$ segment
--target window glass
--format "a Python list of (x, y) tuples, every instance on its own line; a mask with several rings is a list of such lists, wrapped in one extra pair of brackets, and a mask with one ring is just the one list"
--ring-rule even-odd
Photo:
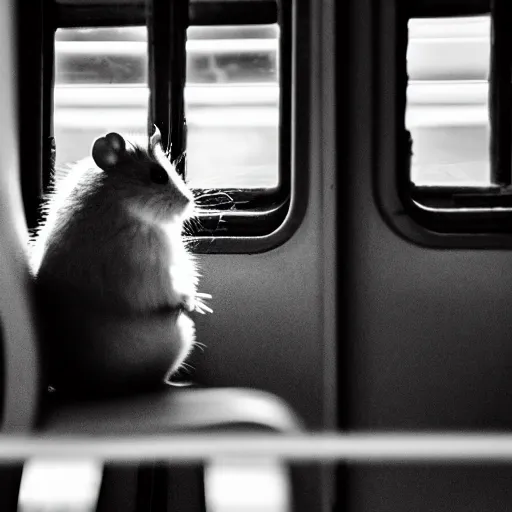
[(54, 129), (57, 149), (56, 166), (73, 162), (88, 156), (94, 139), (111, 131), (136, 134), (145, 133), (147, 127), (148, 105), (148, 64), (146, 28), (114, 28), (58, 29), (56, 33), (55, 52)]
[(413, 141), (413, 155), (411, 167), (411, 180), (415, 185), (434, 186), (491, 186), (489, 147), (490, 128), (488, 110), (488, 81), (490, 58), (490, 20), (488, 16), (454, 18), (414, 19), (409, 21), (409, 41), (407, 59), (409, 80), (407, 94), (406, 126), (410, 130)]
[[(279, 112), (278, 42), (279, 32), (277, 25), (263, 26), (239, 26), (191, 27), (188, 31), (187, 54), (187, 83), (185, 94), (188, 135), (187, 153), (188, 159), (187, 175), (190, 186), (198, 188), (270, 188), (278, 185), (278, 136)], [(148, 70), (147, 33), (145, 27), (58, 29), (56, 35), (54, 114), (54, 129), (57, 146), (57, 166), (88, 156), (93, 139), (109, 131), (138, 134), (145, 132), (148, 112)]]

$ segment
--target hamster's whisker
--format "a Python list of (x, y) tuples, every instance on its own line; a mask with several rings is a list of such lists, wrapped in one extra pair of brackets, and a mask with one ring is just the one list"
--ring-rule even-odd
[(195, 368), (190, 364), (186, 362), (182, 362), (181, 366), (180, 366), (179, 370), (184, 370), (184, 373), (189, 374), (193, 372)]
[(197, 346), (200, 351), (205, 352), (205, 350), (207, 347), (205, 344), (197, 341), (196, 340), (193, 344), (193, 347), (195, 347)]

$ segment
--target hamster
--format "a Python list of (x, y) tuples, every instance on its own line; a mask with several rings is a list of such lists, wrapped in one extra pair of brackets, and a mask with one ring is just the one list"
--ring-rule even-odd
[(41, 350), (49, 385), (62, 396), (108, 395), (158, 386), (169, 379), (181, 366), (195, 343), (195, 328), (189, 313), (213, 311), (204, 303), (212, 296), (197, 292), (198, 274), (196, 264), (182, 237), (184, 222), (194, 214), (194, 197), (165, 155), (161, 143), (158, 129), (144, 144), (127, 140), (115, 132), (97, 139), (92, 145), (92, 157), (80, 163), (54, 187), (43, 208), (44, 219), (32, 242), (31, 262), (43, 331)]

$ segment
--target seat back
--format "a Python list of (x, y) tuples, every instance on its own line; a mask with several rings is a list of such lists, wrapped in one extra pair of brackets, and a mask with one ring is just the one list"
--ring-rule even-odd
[(28, 238), (21, 196), (20, 183), (18, 127), (16, 87), (15, 27), (11, 20), (15, 19), (15, 1), (7, 0), (0, 4), (0, 43), (3, 50), (0, 54), (0, 67), (3, 71), (0, 78), (0, 106), (2, 113), (0, 117), (0, 132), (2, 136), (2, 144), (0, 148), (0, 324), (2, 344), (2, 370), (3, 431), (18, 431), (30, 429), (34, 422), (38, 395), (39, 371), (37, 356), (33, 308), (31, 303), (30, 282), (26, 250)]
[[(15, 47), (15, 1), (6, 0), (0, 3), (0, 67), (3, 71), (0, 77), (0, 107), (2, 111), (0, 118), (0, 131), (2, 138), (0, 149), (0, 357), (0, 393), (2, 424), (2, 431), (19, 433), (32, 429), (36, 418), (39, 389), (39, 371), (33, 306), (31, 302), (31, 285), (27, 260), (27, 232), (20, 188), (19, 149), (17, 99), (17, 81)], [(0, 466), (0, 510), (7, 512), (16, 511), (23, 464)]]

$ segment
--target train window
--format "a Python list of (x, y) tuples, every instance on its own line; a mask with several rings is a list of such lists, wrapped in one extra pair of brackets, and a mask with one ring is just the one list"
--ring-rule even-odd
[(55, 40), (54, 132), (57, 146), (56, 159), (56, 167), (71, 163), (89, 155), (92, 142), (95, 138), (111, 131), (143, 133), (147, 130), (148, 102), (147, 41), (145, 27), (117, 27), (115, 28), (57, 29)]
[[(277, 59), (279, 30), (277, 25), (236, 26), (189, 27), (187, 49), (187, 85), (185, 91), (185, 105), (188, 130), (187, 177), (190, 186), (197, 188), (253, 188), (276, 189), (279, 180), (278, 161), (279, 89)], [(55, 53), (54, 128), (58, 147), (56, 165), (64, 165), (88, 154), (92, 139), (109, 131), (142, 133), (146, 130), (148, 111), (148, 71), (147, 32), (145, 27), (114, 27), (116, 28), (58, 29), (56, 33)]]
[(490, 20), (488, 16), (475, 17), (411, 19), (409, 23), (409, 41), (407, 53), (408, 76), (406, 126), (411, 133), (413, 145), (411, 167), (411, 182), (418, 186), (431, 187), (472, 187), (491, 186), (489, 151), (488, 84), (490, 44)]
[[(186, 181), (196, 193), (200, 207), (200, 222), (193, 224), (193, 235), (205, 239), (194, 245), (196, 252), (250, 252), (265, 250), (281, 243), (292, 232), (260, 244), (249, 238), (274, 235), (285, 222), (292, 204), (291, 133), (291, 13), (285, 5), (278, 11), (275, 2), (190, 3), (189, 12), (190, 24), (186, 30), (186, 80), (184, 90)], [(57, 2), (57, 28), (55, 38), (53, 127), (56, 144), (55, 166), (59, 169), (88, 155), (93, 139), (109, 131), (136, 134), (147, 133), (148, 116), (154, 118), (155, 109), (166, 127), (166, 102), (151, 103), (150, 88), (164, 80), (156, 70), (152, 78), (150, 45), (144, 4), (127, 3), (127, 9), (109, 9), (108, 5), (88, 7), (85, 2), (78, 1), (73, 3)]]
[(253, 188), (276, 189), (279, 183), (278, 163), (279, 89), (279, 72), (277, 62), (279, 30), (277, 25), (249, 27), (190, 27), (188, 31), (187, 82), (185, 93), (185, 106), (188, 129), (188, 166), (187, 177), (192, 187), (199, 188)]
[[(477, 213), (482, 205), (481, 200), (491, 194), (499, 193), (499, 186), (491, 171), (490, 145), (489, 82), (491, 45), (490, 36), (490, 15), (472, 16), (408, 19), (407, 70), (408, 79), (405, 125), (411, 136), (412, 148), (409, 166), (409, 188), (412, 199), (429, 226), (442, 230), (463, 231), (479, 230), (472, 217), (470, 222), (457, 215), (466, 212)], [(438, 215), (455, 214), (441, 220)]]
[[(380, 128), (376, 146), (383, 169), (376, 176), (378, 197), (384, 216), (406, 237), (420, 243), (442, 247), (495, 247), (512, 246), (512, 239), (509, 235), (512, 224), (510, 121), (511, 98), (510, 89), (510, 63), (507, 16), (498, 12), (508, 3), (479, 1), (471, 2), (423, 0), (412, 4), (396, 0), (394, 10), (382, 11), (378, 34), (381, 43), (377, 65), (379, 83), (377, 92)], [(392, 23), (395, 28), (393, 41), (386, 41), (385, 23)]]

